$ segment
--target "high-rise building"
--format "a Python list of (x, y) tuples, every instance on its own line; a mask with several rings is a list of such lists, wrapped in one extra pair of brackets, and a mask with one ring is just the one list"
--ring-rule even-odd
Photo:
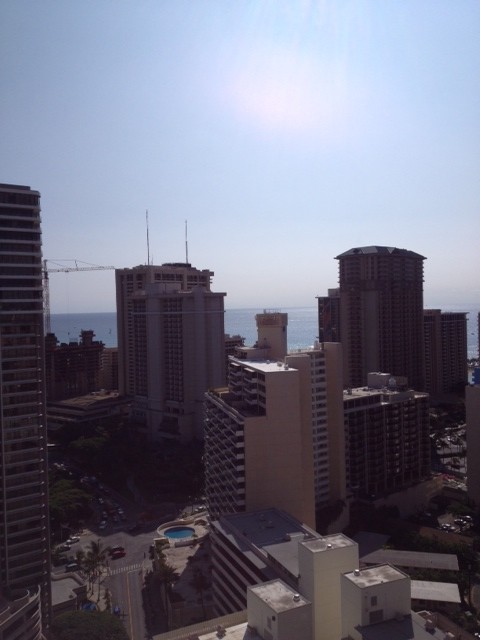
[(318, 304), (319, 342), (338, 342), (341, 340), (340, 331), (340, 292), (338, 288), (329, 290), (327, 296), (317, 296)]
[(425, 390), (423, 312), (423, 256), (408, 250), (381, 246), (370, 246), (351, 249), (337, 256), (339, 264), (340, 316), (340, 337), (343, 348), (345, 387), (358, 387), (365, 385), (368, 373), (374, 371), (386, 371), (395, 376), (406, 376), (410, 387), (420, 391)]
[(480, 506), (480, 384), (467, 385), (465, 391), (466, 417), (467, 457), (467, 491), (469, 499), (475, 504), (477, 508)]
[(438, 309), (429, 309), (424, 311), (425, 370), (425, 390), (437, 400), (444, 394), (454, 391), (463, 391), (468, 379), (467, 360), (467, 314), (463, 312), (443, 312)]
[(407, 489), (430, 478), (429, 398), (428, 394), (409, 390), (403, 390), (396, 379), (388, 374), (370, 373), (367, 380), (368, 386), (359, 388), (349, 389), (344, 392), (344, 408), (349, 450), (348, 463), (348, 474), (349, 484), (356, 497), (375, 499)]
[(343, 416), (341, 346), (337, 344), (318, 344), (313, 348), (287, 353), (287, 314), (274, 312), (256, 315), (258, 338), (255, 347), (237, 347), (237, 356), (229, 361), (228, 387), (213, 389), (206, 394), (205, 417), (205, 445), (206, 493), (210, 516), (215, 517), (228, 513), (254, 510), (273, 506), (287, 511), (309, 526), (315, 527), (315, 510), (346, 498), (344, 425)]
[(2, 614), (0, 621), (0, 635), (5, 638), (19, 637), (31, 640), (41, 638), (40, 614), (47, 627), (51, 609), (47, 463), (47, 439), (45, 411), (44, 346), (40, 211), (40, 194), (26, 186), (0, 184), (0, 258), (2, 275), (0, 283), (0, 355), (1, 375), (0, 398), (0, 432), (1, 444), (0, 467), (1, 480), (0, 495), (0, 586)]
[(119, 391), (133, 398), (132, 417), (137, 422), (139, 431), (152, 441), (175, 438), (185, 441), (203, 437), (203, 395), (208, 388), (225, 384), (224, 293), (215, 293), (210, 290), (211, 270), (197, 270), (184, 262), (158, 266), (148, 265), (116, 270), (119, 378)]

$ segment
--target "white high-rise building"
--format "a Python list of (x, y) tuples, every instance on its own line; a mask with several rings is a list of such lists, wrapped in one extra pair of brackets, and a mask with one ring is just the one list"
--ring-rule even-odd
[(119, 392), (133, 397), (132, 416), (138, 425), (138, 430), (152, 441), (171, 438), (187, 441), (203, 438), (203, 396), (208, 388), (224, 384), (225, 377), (224, 306), (224, 293), (215, 293), (210, 290), (211, 271), (194, 269), (190, 264), (176, 263), (158, 266), (148, 265), (116, 270), (119, 379)]

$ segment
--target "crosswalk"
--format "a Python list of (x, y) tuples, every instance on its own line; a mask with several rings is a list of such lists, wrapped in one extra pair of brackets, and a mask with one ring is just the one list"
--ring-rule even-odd
[(124, 573), (132, 572), (143, 568), (143, 562), (138, 562), (132, 564), (120, 567), (113, 568), (109, 567), (108, 571), (108, 575), (112, 576), (113, 575), (118, 575)]

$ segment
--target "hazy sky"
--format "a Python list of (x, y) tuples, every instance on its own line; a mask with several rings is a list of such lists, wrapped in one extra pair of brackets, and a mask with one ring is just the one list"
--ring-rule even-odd
[[(188, 258), (194, 267), (214, 270), (213, 291), (226, 291), (229, 308), (310, 306), (339, 280), (335, 256), (355, 246), (378, 244), (409, 249), (425, 255), (425, 306), (477, 304), (480, 298), (480, 3), (476, 0), (81, 0), (2, 0), (0, 7), (0, 181), (28, 185), (41, 191), (44, 257), (52, 261), (71, 260), (127, 268), (147, 261), (145, 210), (149, 211), (150, 255), (154, 263), (185, 260), (185, 223), (188, 219)], [(51, 312), (109, 311), (115, 309), (114, 272), (51, 273)]]

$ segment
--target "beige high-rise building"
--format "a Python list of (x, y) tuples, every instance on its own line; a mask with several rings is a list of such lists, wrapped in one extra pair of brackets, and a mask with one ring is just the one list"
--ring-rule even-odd
[(309, 526), (315, 527), (315, 509), (346, 498), (345, 471), (345, 452), (342, 389), (341, 346), (337, 344), (317, 345), (313, 348), (287, 353), (287, 314), (274, 312), (256, 315), (258, 338), (256, 346), (237, 348), (237, 358), (231, 358), (228, 375), (228, 387), (211, 390), (206, 395), (205, 442), (206, 494), (211, 517), (217, 517), (226, 513), (255, 510), (272, 506), (285, 510)]
[(367, 374), (373, 371), (386, 371), (395, 376), (407, 376), (409, 387), (421, 391), (425, 389), (423, 316), (423, 256), (408, 250), (381, 246), (370, 246), (351, 249), (337, 256), (339, 264), (340, 314), (340, 338), (343, 346), (345, 387), (359, 387), (366, 384)]
[(138, 426), (138, 431), (154, 442), (164, 438), (174, 438), (186, 441), (203, 438), (203, 397), (208, 388), (225, 384), (224, 293), (215, 293), (210, 290), (211, 271), (194, 269), (190, 264), (175, 263), (158, 266), (149, 265), (116, 270), (119, 380), (119, 392), (133, 397), (132, 416)]
[(438, 309), (426, 309), (424, 313), (425, 365), (426, 381), (425, 390), (436, 399), (439, 399), (442, 395), (453, 391), (462, 392), (467, 382), (468, 377), (467, 362), (468, 351), (467, 346), (467, 314), (463, 312), (443, 312)]
[(46, 631), (51, 613), (48, 499), (47, 437), (45, 407), (45, 375), (40, 207), (40, 194), (26, 186), (0, 184), (0, 260), (2, 267), (0, 321), (0, 440), (1, 444), (0, 471), (1, 478), (0, 513), (0, 637), (36, 640), (42, 637), (41, 616)]

